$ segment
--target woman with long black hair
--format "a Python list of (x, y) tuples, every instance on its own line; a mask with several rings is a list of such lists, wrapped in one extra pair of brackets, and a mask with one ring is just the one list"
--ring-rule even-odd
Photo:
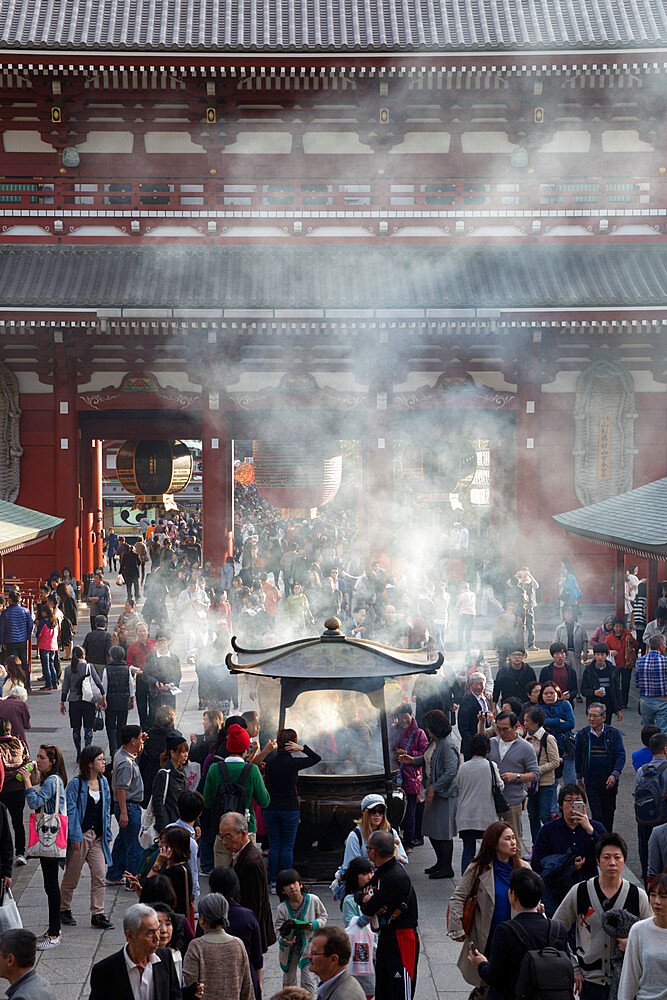
[(81, 725), (84, 730), (84, 745), (87, 747), (91, 745), (93, 737), (93, 728), (96, 706), (95, 701), (84, 701), (82, 688), (85, 677), (90, 676), (97, 699), (105, 708), (104, 691), (101, 681), (93, 664), (89, 664), (85, 659), (83, 649), (78, 646), (73, 646), (71, 662), (64, 671), (60, 707), (61, 714), (66, 715), (65, 705), (67, 702), (73, 741), (77, 752), (77, 763), (81, 753)]

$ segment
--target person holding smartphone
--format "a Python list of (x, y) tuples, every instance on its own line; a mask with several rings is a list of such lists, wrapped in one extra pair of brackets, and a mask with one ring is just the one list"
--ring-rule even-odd
[[(587, 815), (585, 794), (576, 783), (568, 783), (561, 788), (558, 799), (561, 816), (543, 825), (536, 836), (530, 866), (545, 878), (544, 902), (546, 911), (551, 916), (573, 884), (594, 877), (597, 873), (595, 854), (595, 843), (607, 832), (602, 824)], [(543, 870), (545, 859), (561, 855), (565, 860), (572, 850), (574, 854), (561, 871), (555, 870), (552, 863), (548, 871)]]

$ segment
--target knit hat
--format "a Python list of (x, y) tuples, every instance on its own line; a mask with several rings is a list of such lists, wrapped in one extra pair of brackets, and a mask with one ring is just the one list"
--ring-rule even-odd
[(183, 735), (177, 730), (173, 730), (166, 738), (165, 747), (167, 751), (175, 750), (184, 743), (188, 743)]
[(250, 739), (246, 730), (237, 724), (233, 724), (228, 728), (227, 735), (226, 747), (229, 752), (235, 754), (241, 754), (247, 751), (250, 745)]

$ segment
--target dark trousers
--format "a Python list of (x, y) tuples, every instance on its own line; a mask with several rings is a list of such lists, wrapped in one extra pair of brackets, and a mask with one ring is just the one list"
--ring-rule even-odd
[(25, 791), (21, 789), (10, 791), (2, 791), (0, 794), (0, 802), (5, 805), (11, 818), (14, 834), (14, 843), (16, 855), (25, 854), (26, 840), (23, 820), (23, 816), (25, 801)]
[(109, 749), (112, 762), (114, 755), (122, 742), (120, 732), (123, 727), (127, 724), (128, 709), (118, 710), (106, 708), (106, 728), (109, 744)]
[(49, 915), (48, 934), (53, 937), (59, 935), (61, 928), (60, 911), (61, 897), (59, 883), (59, 860), (54, 858), (40, 858), (40, 864), (42, 871), (44, 888), (48, 899), (48, 911)]
[(654, 828), (646, 825), (637, 824), (638, 838), (638, 850), (641, 868), (643, 884), (646, 886), (647, 881), (648, 855), (648, 843), (652, 832)]
[(416, 805), (415, 814), (415, 842), (423, 842), (422, 825), (424, 810), (424, 802), (418, 800)]
[(88, 746), (92, 744), (93, 734), (93, 725), (95, 714), (95, 705), (90, 702), (84, 702), (82, 701), (74, 702), (69, 701), (68, 705), (70, 724), (72, 731), (72, 737), (77, 753), (77, 762), (81, 752), (81, 730), (82, 724), (84, 729), (84, 746)]
[(484, 831), (482, 830), (469, 829), (460, 831), (459, 835), (462, 841), (463, 847), (461, 863), (461, 873), (463, 874), (473, 859), (476, 853), (477, 840), (482, 838)]
[(459, 617), (458, 630), (458, 648), (463, 649), (469, 646), (471, 639), (471, 635), (474, 623), (475, 617), (474, 615), (462, 613)]
[(404, 846), (407, 848), (413, 847), (415, 842), (415, 826), (416, 818), (417, 798), (417, 794), (406, 794), (406, 798), (407, 802), (405, 815), (403, 821), (403, 829), (404, 833), (403, 840)]
[(293, 848), (300, 819), (300, 810), (283, 810), (265, 809), (262, 813), (269, 840), (268, 876), (270, 884), (275, 884), (278, 873), (286, 869), (292, 868), (293, 860)]
[[(376, 959), (376, 997), (380, 1000), (412, 1000), (415, 994), (419, 953), (419, 938), (416, 929), (401, 931), (386, 929), (380, 932), (378, 941)], [(414, 960), (407, 959), (410, 949), (411, 938)], [(405, 968), (404, 955), (412, 967)], [(400, 946), (398, 936), (401, 936), (403, 947)]]
[(609, 1000), (610, 991), (610, 987), (592, 983), (584, 979), (582, 989), (579, 1000)]
[(613, 828), (618, 788), (618, 784), (615, 784), (611, 789), (607, 790), (604, 786), (593, 786), (586, 780), (585, 787), (592, 818), (603, 824), (607, 832), (612, 832)]
[(532, 840), (533, 844), (541, 826), (552, 820), (552, 810), (553, 786), (541, 786), (536, 793), (528, 797), (527, 809), (528, 813)]
[(139, 580), (138, 576), (126, 580), (127, 598), (128, 600), (132, 598), (132, 591), (134, 588), (134, 596), (135, 600), (139, 600)]
[(452, 872), (453, 840), (437, 839), (429, 837), (430, 842), (435, 852), (436, 856), (437, 872)]
[(30, 662), (28, 656), (28, 644), (26, 640), (25, 642), (9, 642), (5, 644), (5, 648), (7, 655), (17, 655), (21, 663), (27, 679), (27, 690), (30, 691)]
[(623, 709), (628, 708), (628, 703), (630, 686), (633, 670), (624, 668), (620, 670), (620, 676), (621, 692), (622, 696), (621, 700)]
[(149, 698), (147, 685), (137, 677), (136, 690), (135, 695), (136, 705), (139, 717), (139, 722), (143, 730), (146, 731), (148, 727), (149, 717)]

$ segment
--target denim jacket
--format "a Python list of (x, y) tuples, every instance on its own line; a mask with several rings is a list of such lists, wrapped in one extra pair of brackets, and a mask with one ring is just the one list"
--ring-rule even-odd
[[(66, 794), (68, 821), (68, 840), (70, 844), (80, 843), (83, 839), (82, 824), (86, 811), (88, 795), (88, 783), (79, 776), (75, 776), (67, 785)], [(107, 780), (104, 776), (99, 776), (102, 807), (102, 835), (101, 839), (106, 863), (111, 865), (111, 852), (109, 846), (112, 838), (110, 802), (110, 792)]]

